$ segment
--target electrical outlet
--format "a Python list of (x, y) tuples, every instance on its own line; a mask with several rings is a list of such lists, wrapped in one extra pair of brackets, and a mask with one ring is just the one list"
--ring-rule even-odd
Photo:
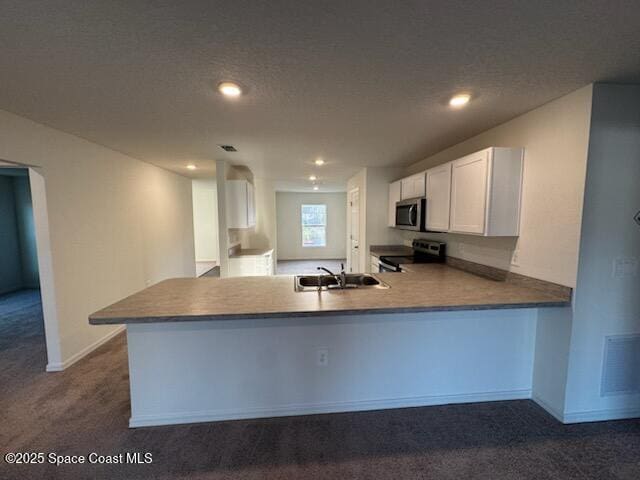
[(316, 365), (319, 367), (324, 367), (328, 366), (329, 362), (329, 349), (325, 347), (322, 347), (317, 349), (316, 354)]
[(152, 281), (151, 279), (147, 279), (145, 282), (145, 285), (148, 287), (152, 285)]

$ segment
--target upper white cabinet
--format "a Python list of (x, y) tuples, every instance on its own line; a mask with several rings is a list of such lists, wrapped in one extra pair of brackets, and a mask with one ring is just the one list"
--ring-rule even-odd
[(412, 175), (412, 176), (400, 180), (401, 184), (401, 200), (402, 200), (425, 196), (425, 172), (420, 172), (422, 173)]
[(228, 228), (249, 228), (255, 226), (256, 221), (255, 210), (254, 188), (252, 184), (246, 180), (227, 180), (226, 185), (226, 198), (227, 224)]
[(401, 200), (401, 180), (399, 180), (389, 184), (388, 214), (388, 227), (395, 227), (396, 223), (396, 203)]
[(445, 232), (449, 230), (450, 214), (451, 181), (452, 163), (451, 162), (432, 168), (426, 171), (426, 230), (435, 231)]
[(519, 148), (502, 148), (492, 147), (456, 160), (451, 163), (451, 177), (450, 232), (488, 236), (517, 236), (519, 232), (523, 158), (523, 150)]

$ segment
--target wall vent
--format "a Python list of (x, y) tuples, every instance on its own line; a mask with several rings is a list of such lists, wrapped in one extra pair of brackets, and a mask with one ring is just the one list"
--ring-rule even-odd
[(601, 396), (632, 394), (640, 393), (640, 334), (633, 335), (618, 335), (605, 337), (605, 342), (604, 357), (601, 388)]

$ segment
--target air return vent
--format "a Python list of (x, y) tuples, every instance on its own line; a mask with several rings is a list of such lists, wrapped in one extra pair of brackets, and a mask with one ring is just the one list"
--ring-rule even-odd
[(228, 152), (237, 152), (237, 150), (234, 146), (230, 145), (220, 145), (220, 147), (224, 150)]
[(622, 336), (610, 336), (605, 338), (604, 361), (601, 388), (601, 396), (628, 394), (640, 393), (640, 353), (640, 335), (626, 335)]

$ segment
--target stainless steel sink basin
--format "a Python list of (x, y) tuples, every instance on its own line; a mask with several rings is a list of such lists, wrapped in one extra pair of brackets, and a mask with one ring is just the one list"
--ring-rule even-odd
[(299, 275), (294, 277), (295, 283), (295, 291), (299, 292), (308, 291), (318, 291), (340, 289), (385, 289), (390, 287), (372, 275), (368, 274), (346, 274), (344, 277), (344, 285), (342, 285), (342, 279), (340, 275)]

